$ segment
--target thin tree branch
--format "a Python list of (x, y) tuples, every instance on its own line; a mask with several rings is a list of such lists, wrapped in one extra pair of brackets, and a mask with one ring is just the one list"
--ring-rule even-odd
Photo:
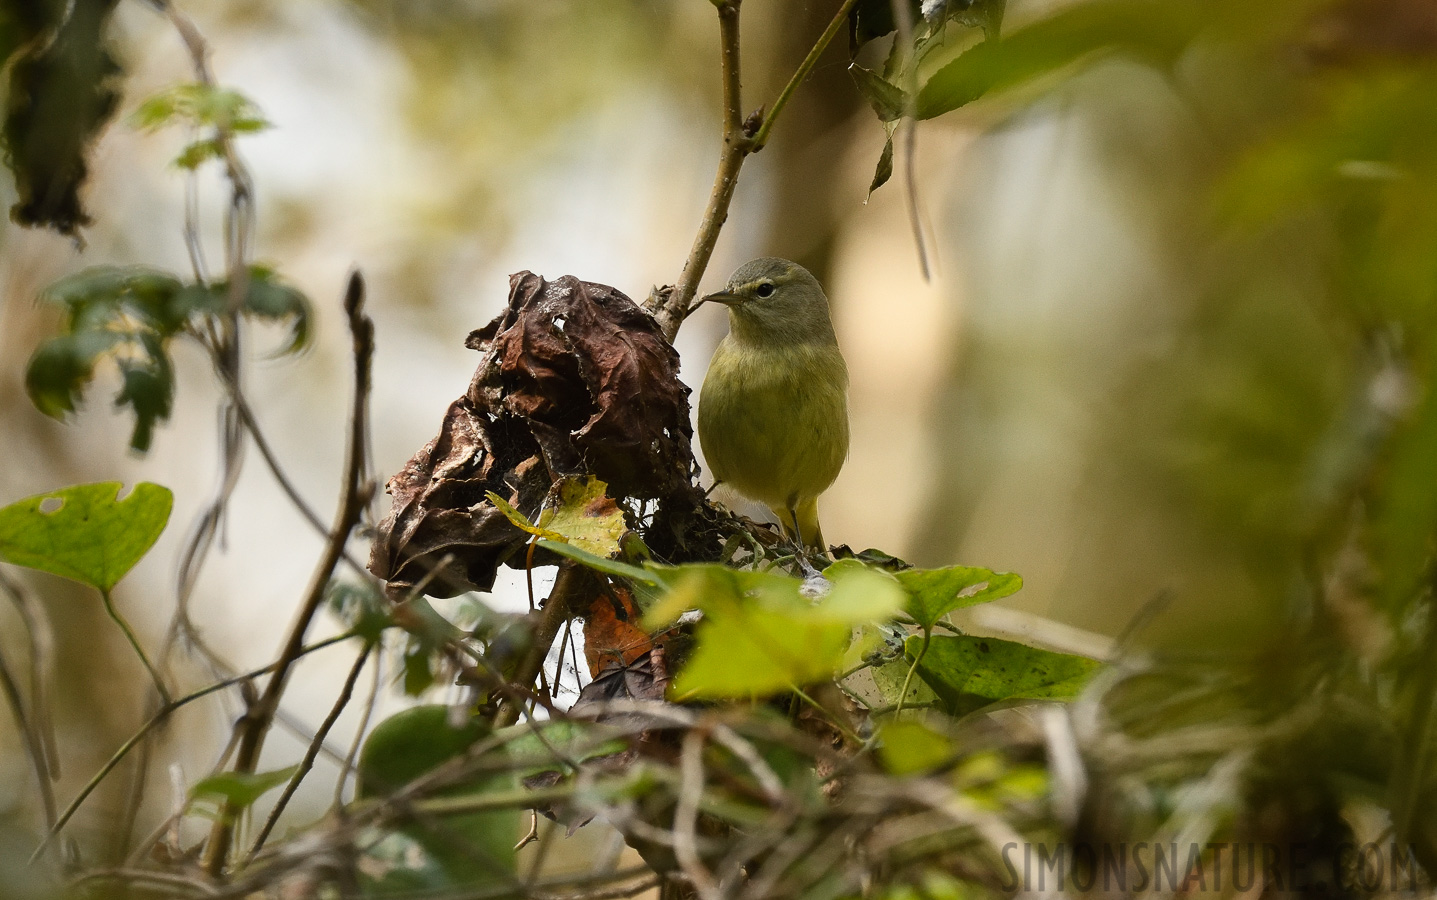
[(721, 895), (713, 875), (703, 864), (697, 846), (697, 823), (705, 783), (702, 758), (705, 735), (700, 729), (691, 729), (684, 734), (681, 747), (680, 768), (681, 783), (674, 814), (673, 835), (673, 852), (684, 874), (703, 900), (717, 900)]
[(723, 141), (720, 159), (706, 209), (693, 245), (677, 283), (661, 300), (655, 316), (666, 338), (672, 342), (690, 307), (700, 281), (712, 256), (719, 234), (726, 219), (742, 165), (751, 148), (751, 138), (744, 130), (741, 93), (739, 19), (741, 0), (714, 0), (720, 23), (720, 46), (723, 89)]
[(135, 634), (127, 622), (119, 613), (115, 607), (110, 592), (102, 588), (100, 592), (105, 609), (113, 621), (119, 626), (130, 645), (152, 678), (155, 687), (164, 705), (170, 705), (171, 697), (160, 675), (141, 647)]
[(25, 748), (36, 777), (47, 827), (53, 827), (56, 819), (56, 810), (54, 794), (44, 749), (36, 724), (26, 712), (19, 685), (2, 654), (0, 654), (0, 684), (3, 688), (18, 730), (22, 735)]
[(332, 809), (335, 814), (342, 814), (345, 785), (354, 770), (355, 761), (358, 756), (376, 706), (384, 671), (384, 655), (381, 642), (379, 653), (375, 654), (375, 661), (371, 682), (365, 707), (346, 755), (342, 759), (334, 790)]
[(54, 642), (48, 619), (31, 594), (0, 568), (0, 586), (10, 598), (23, 622), (28, 643), (30, 692), (29, 715), (34, 723), (43, 748), (47, 771), (52, 781), (60, 776), (60, 765), (50, 710), (49, 685), (51, 662), (54, 658)]
[[(40, 856), (92, 792), (141, 740), (178, 709), (194, 701), (226, 688), (249, 681), (277, 668), (277, 662), (261, 668), (256, 669), (215, 683), (174, 700), (151, 716), (140, 729), (125, 742), (87, 783), (59, 816), (30, 858), (31, 864)], [(304, 647), (299, 655), (302, 656), (354, 637), (355, 632), (346, 632)]]
[(711, 0), (719, 15), (721, 67), (723, 90), (723, 144), (709, 200), (693, 244), (677, 283), (670, 288), (655, 291), (648, 304), (666, 338), (672, 342), (689, 311), (726, 220), (744, 159), (764, 146), (776, 121), (801, 83), (807, 78), (823, 52), (841, 28), (856, 0), (844, 0), (840, 8), (781, 92), (767, 116), (756, 111), (745, 119), (741, 91), (739, 19), (741, 0)]
[(799, 86), (809, 75), (823, 53), (846, 21), (857, 0), (844, 0), (827, 27), (783, 89), (752, 139), (751, 152), (757, 152), (764, 147), (775, 121)]
[[(265, 737), (273, 721), (292, 666), (303, 647), (304, 636), (322, 604), (330, 580), (373, 487), (362, 484), (373, 349), (373, 323), (363, 311), (363, 280), (357, 271), (351, 274), (344, 302), (353, 344), (354, 388), (341, 499), (328, 543), (314, 572), (304, 600), (276, 666), (259, 701), (237, 724), (241, 737), (233, 771), (241, 773), (254, 773)], [(223, 872), (233, 834), (234, 819), (227, 803), (213, 826), (203, 868), (214, 877)]]
[(375, 642), (371, 641), (365, 645), (348, 674), (338, 697), (310, 743), (298, 768), (285, 787), (258, 834), (246, 858), (246, 862), (250, 861), (261, 849), (305, 776), (311, 771), (326, 738), (352, 697), (355, 685), (375, 646)]
[(916, 122), (915, 107), (918, 90), (917, 61), (910, 62), (910, 49), (913, 45), (914, 26), (911, 9), (906, 0), (892, 0), (891, 4), (896, 28), (895, 40), (899, 43), (900, 54), (899, 71), (905, 73), (904, 95), (906, 108), (900, 125), (904, 164), (904, 184), (909, 216), (922, 276), (925, 282), (931, 281), (931, 270), (922, 220), (916, 177)]
[[(590, 579), (586, 571), (576, 564), (566, 563), (560, 567), (549, 597), (542, 606), (531, 645), (508, 681), (526, 691), (540, 674), (554, 640), (574, 610), (574, 601), (580, 598), (582, 587)], [(509, 696), (502, 701), (495, 715), (494, 726), (498, 728), (516, 724), (523, 708), (523, 700), (517, 696)]]
[[(230, 379), (222, 370), (220, 376), (242, 424), (249, 433), (272, 475), (291, 503), (301, 515), (317, 532), (327, 537), (329, 529), (314, 510), (300, 494), (281, 466), (244, 393), (237, 383)], [(373, 577), (364, 566), (347, 553), (347, 549), (342, 559), (352, 570), (372, 581)]]

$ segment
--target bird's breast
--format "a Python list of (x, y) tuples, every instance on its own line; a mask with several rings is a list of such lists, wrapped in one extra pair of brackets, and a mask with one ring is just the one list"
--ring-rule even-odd
[(795, 498), (815, 497), (832, 483), (846, 458), (849, 440), (846, 367), (836, 344), (799, 344), (777, 347), (747, 345), (728, 337), (717, 348), (701, 391), (698, 412), (700, 445), (715, 479), (729, 483), (743, 494), (772, 506), (785, 507)]

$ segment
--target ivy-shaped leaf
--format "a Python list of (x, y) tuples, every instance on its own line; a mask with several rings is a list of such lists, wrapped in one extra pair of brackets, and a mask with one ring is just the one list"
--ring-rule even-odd
[(888, 619), (902, 606), (904, 594), (891, 575), (871, 569), (852, 559), (831, 565), (824, 575), (831, 586), (816, 602), (802, 593), (803, 581), (773, 572), (742, 571), (715, 564), (690, 565), (664, 571), (663, 577), (671, 587), (645, 617), (644, 627), (653, 631), (673, 621), (685, 609), (700, 609), (705, 616), (697, 631), (695, 649), (670, 689), (676, 697), (743, 698), (763, 696), (832, 677), (843, 661), (855, 626)]
[(1101, 666), (1101, 662), (1085, 657), (1059, 653), (991, 637), (938, 635), (931, 637), (925, 653), (923, 636), (910, 637), (905, 648), (909, 658), (917, 660), (917, 672), (939, 697), (946, 711), (952, 715), (963, 715), (999, 701), (1010, 700), (1072, 700)]
[(997, 573), (985, 568), (957, 566), (936, 569), (910, 569), (898, 572), (895, 576), (908, 595), (906, 611), (925, 631), (930, 631), (944, 615), (955, 610), (975, 606), (1008, 596), (1018, 591), (1022, 585), (1022, 577), (1011, 573)]
[(496, 493), (488, 492), (486, 496), (515, 526), (541, 539), (548, 544), (568, 544), (587, 556), (608, 559), (618, 554), (627, 528), (622, 512), (612, 498), (607, 496), (607, 484), (592, 476), (565, 476), (552, 486), (536, 523), (531, 521)]
[(26, 498), (0, 509), (0, 560), (59, 575), (108, 592), (147, 552), (165, 528), (172, 508), (173, 495), (165, 486), (141, 482), (123, 499), (117, 499), (123, 485), (119, 481), (78, 485)]

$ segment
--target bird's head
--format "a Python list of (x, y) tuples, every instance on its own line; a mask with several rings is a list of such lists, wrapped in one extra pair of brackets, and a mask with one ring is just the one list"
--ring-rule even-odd
[(808, 270), (791, 261), (774, 257), (765, 257), (750, 261), (734, 272), (724, 289), (704, 296), (702, 300), (724, 304), (729, 308), (731, 329), (740, 340), (755, 342), (831, 342), (835, 340), (827, 299), (819, 282)]

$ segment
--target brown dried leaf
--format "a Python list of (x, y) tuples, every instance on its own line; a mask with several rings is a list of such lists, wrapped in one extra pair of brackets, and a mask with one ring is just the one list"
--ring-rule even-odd
[(609, 593), (599, 595), (586, 611), (584, 628), (585, 654), (591, 676), (597, 680), (603, 671), (612, 667), (630, 665), (654, 648), (653, 640), (638, 624), (642, 616), (629, 591), (616, 583)]
[[(485, 354), (466, 394), (449, 407), (439, 433), (386, 486), (395, 499), (388, 516), (378, 525), (369, 568), (388, 582), (391, 596), (401, 596), (423, 580), (426, 594), (444, 597), (470, 589), (489, 590), (500, 562), (522, 563), (515, 553), (528, 538), (484, 497), (493, 490), (532, 520), (555, 482), (567, 475), (593, 475), (609, 484), (612, 497), (657, 500), (657, 552), (682, 543), (685, 534), (704, 524), (695, 487), (687, 388), (677, 378), (679, 359), (650, 316), (617, 289), (567, 276), (551, 282), (526, 271), (512, 277), (508, 308), (497, 319), (470, 335), (466, 345)], [(539, 565), (555, 561), (543, 551), (534, 557)]]

